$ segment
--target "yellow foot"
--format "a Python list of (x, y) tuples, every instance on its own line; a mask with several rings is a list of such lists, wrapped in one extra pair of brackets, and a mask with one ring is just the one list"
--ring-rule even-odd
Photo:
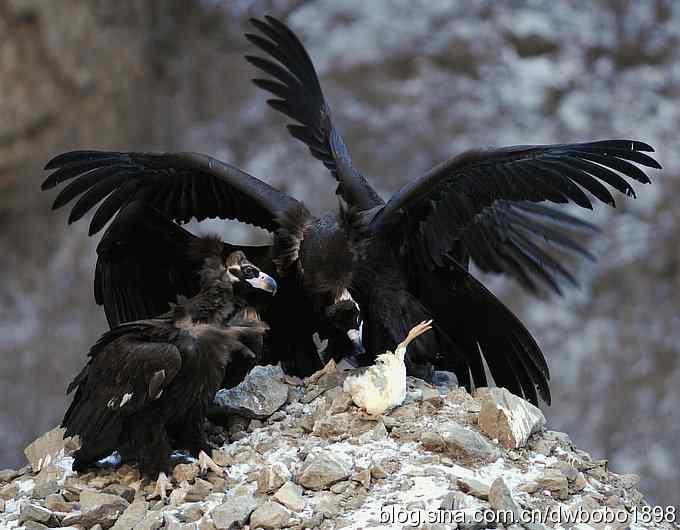
[(224, 469), (217, 465), (211, 457), (207, 455), (204, 451), (201, 451), (198, 456), (198, 460), (201, 472), (204, 473), (209, 469), (216, 473), (219, 477), (224, 474)]
[(154, 490), (149, 498), (152, 499), (159, 497), (164, 503), (167, 499), (167, 491), (172, 489), (171, 483), (164, 472), (160, 472), (158, 476)]

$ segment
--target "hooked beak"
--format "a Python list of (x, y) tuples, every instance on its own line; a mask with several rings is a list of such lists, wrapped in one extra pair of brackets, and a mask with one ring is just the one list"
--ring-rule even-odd
[(363, 344), (360, 330), (352, 329), (347, 332), (347, 335), (354, 347), (354, 354), (359, 355), (364, 354), (365, 350)]
[(276, 294), (277, 288), (277, 284), (275, 280), (270, 276), (262, 272), (255, 278), (247, 279), (245, 280), (252, 286), (257, 289), (259, 289), (272, 294), (272, 296)]

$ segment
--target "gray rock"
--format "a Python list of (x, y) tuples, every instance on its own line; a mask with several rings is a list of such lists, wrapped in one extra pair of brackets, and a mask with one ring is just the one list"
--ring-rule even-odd
[(192, 502), (201, 501), (205, 499), (211, 493), (213, 489), (213, 485), (209, 482), (200, 478), (196, 478), (193, 485), (191, 485), (187, 491), (185, 499), (186, 502)]
[(490, 487), (489, 485), (475, 479), (469, 478), (463, 479), (461, 478), (457, 480), (457, 484), (460, 490), (468, 494), (481, 499), (486, 500), (488, 499)]
[(290, 520), (290, 514), (288, 510), (281, 505), (275, 502), (267, 501), (255, 510), (250, 517), (250, 527), (254, 528), (277, 529), (284, 528)]
[(558, 469), (547, 469), (542, 476), (538, 478), (537, 482), (542, 489), (549, 490), (552, 494), (552, 495), (561, 500), (566, 500), (568, 497), (568, 481), (566, 476)]
[(0, 498), (6, 500), (12, 499), (17, 496), (19, 489), (16, 483), (10, 483), (0, 488)]
[(489, 492), (489, 503), (492, 509), (501, 514), (512, 514), (513, 520), (511, 521), (506, 520), (497, 522), (502, 525), (507, 527), (514, 523), (518, 523), (521, 521), (520, 516), (520, 511), (513, 499), (510, 491), (503, 479), (499, 477), (491, 485)]
[(305, 501), (302, 495), (303, 490), (300, 486), (291, 481), (288, 481), (274, 494), (273, 499), (293, 511), (298, 512), (303, 510), (305, 506)]
[(63, 437), (65, 432), (64, 428), (58, 427), (40, 436), (25, 448), (24, 452), (34, 472), (38, 472), (55, 458), (65, 447), (65, 442)]
[(251, 494), (246, 494), (230, 496), (225, 499), (225, 502), (213, 509), (211, 515), (213, 521), (217, 529), (231, 529), (233, 524), (240, 528), (246, 523), (251, 514), (258, 507), (258, 500)]
[(306, 458), (300, 471), (297, 478), (297, 483), (308, 489), (315, 490), (322, 490), (335, 483), (348, 478), (352, 470), (352, 464), (332, 451), (325, 450), (315, 454), (309, 454)]
[(163, 522), (163, 512), (158, 510), (156, 511), (149, 511), (144, 518), (133, 527), (133, 530), (158, 530), (162, 526)]
[(321, 513), (326, 518), (330, 519), (336, 517), (340, 512), (340, 496), (328, 491), (320, 491), (312, 498), (312, 505), (315, 513)]
[(0, 482), (9, 482), (15, 478), (19, 476), (19, 472), (17, 470), (11, 469), (5, 469), (0, 471)]
[(204, 510), (201, 503), (187, 503), (179, 508), (179, 513), (182, 519), (187, 522), (195, 522), (201, 519), (204, 513)]
[(435, 435), (439, 436), (443, 442), (444, 450), (453, 457), (473, 458), (477, 458), (485, 460), (490, 460), (498, 458), (501, 454), (499, 448), (490, 443), (480, 434), (455, 423), (449, 423), (445, 425), (438, 427)]
[(192, 463), (182, 463), (184, 464), (179, 464), (174, 467), (172, 475), (176, 482), (180, 483), (184, 481), (193, 482), (196, 477), (200, 474), (200, 469), (198, 464)]
[(49, 521), (52, 516), (52, 512), (45, 508), (36, 504), (28, 503), (21, 504), (19, 522), (20, 525), (27, 521), (33, 521), (41, 523), (45, 523)]
[(81, 511), (84, 513), (94, 509), (100, 506), (108, 505), (119, 506), (126, 510), (129, 504), (127, 500), (115, 494), (103, 493), (92, 490), (83, 490), (80, 494), (80, 503)]
[(56, 479), (52, 478), (52, 479), (40, 481), (36, 481), (36, 483), (33, 489), (32, 496), (35, 499), (45, 499), (48, 495), (53, 494), (58, 492), (60, 488)]
[(363, 443), (368, 443), (372, 441), (379, 441), (387, 438), (388, 434), (387, 430), (381, 418), (371, 430), (365, 432), (359, 436), (359, 441)]
[(525, 446), (530, 435), (544, 427), (546, 420), (540, 409), (521, 398), (512, 394), (506, 388), (480, 388), (475, 392), (475, 396), (480, 402), (481, 407), (478, 419), (479, 429), (493, 439), (497, 439), (501, 445), (507, 448), (517, 448)]
[(220, 390), (215, 397), (215, 403), (229, 413), (234, 413), (254, 419), (263, 419), (273, 414), (286, 402), (289, 388), (284, 381), (284, 373), (280, 366), (255, 366), (239, 385), (231, 389)]
[(258, 477), (258, 491), (261, 493), (270, 493), (282, 487), (287, 481), (291, 479), (291, 473), (285, 465), (279, 462), (275, 463), (275, 464), (261, 468)]
[[(100, 524), (104, 530), (111, 528), (126, 509), (127, 506), (120, 504), (101, 504), (88, 511), (82, 512), (79, 518), (75, 522), (76, 522), (86, 528), (90, 528), (96, 524)], [(67, 519), (65, 517), (62, 523)]]
[(122, 484), (115, 483), (110, 485), (109, 485), (102, 490), (102, 493), (107, 493), (119, 496), (123, 498), (129, 502), (133, 502), (135, 495), (135, 489), (129, 486)]
[(132, 530), (133, 528), (144, 520), (148, 512), (148, 504), (141, 495), (129, 505), (118, 519), (112, 528), (112, 530)]
[(47, 530), (49, 527), (41, 523), (34, 521), (27, 521), (23, 523), (23, 526), (24, 530)]

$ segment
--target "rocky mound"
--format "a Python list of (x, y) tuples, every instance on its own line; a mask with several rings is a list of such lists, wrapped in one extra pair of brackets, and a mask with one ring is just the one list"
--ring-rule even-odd
[(154, 481), (142, 478), (135, 467), (103, 468), (78, 476), (71, 469), (74, 440), (63, 440), (60, 428), (48, 433), (25, 449), (30, 465), (18, 471), (0, 471), (0, 528), (38, 530), (50, 527), (99, 529), (183, 529), (276, 528), (365, 529), (372, 528), (475, 529), (512, 526), (538, 530), (542, 528), (671, 528), (672, 513), (651, 509), (636, 488), (639, 478), (634, 475), (618, 475), (608, 471), (606, 461), (593, 460), (587, 452), (574, 448), (566, 434), (545, 430), (542, 411), (502, 389), (480, 389), (472, 396), (454, 385), (435, 387), (409, 377), (409, 394), (404, 404), (376, 421), (357, 410), (342, 389), (343, 375), (332, 364), (305, 381), (285, 376), (278, 367), (258, 367), (242, 385), (219, 396), (220, 405), (239, 412), (213, 434), (220, 447), (214, 451), (214, 459), (225, 472), (201, 474), (198, 463), (177, 464), (172, 477), (174, 488), (165, 501), (154, 494)]

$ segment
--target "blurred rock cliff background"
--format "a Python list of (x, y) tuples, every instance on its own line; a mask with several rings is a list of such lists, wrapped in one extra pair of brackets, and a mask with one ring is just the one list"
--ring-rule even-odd
[[(88, 238), (86, 221), (67, 227), (67, 213), (49, 211), (54, 195), (38, 191), (47, 158), (68, 149), (196, 150), (227, 160), (306, 201), (316, 212), (334, 205), (334, 184), (322, 165), (284, 131), (284, 120), (264, 104), (265, 96), (248, 82), (254, 73), (241, 56), (252, 50), (243, 36), (249, 16), (271, 13), (287, 21), (302, 36), (318, 68), (331, 105), (358, 166), (385, 196), (448, 156), (475, 146), (633, 138), (653, 144), (665, 171), (652, 173), (653, 185), (637, 185), (638, 200), (620, 197), (616, 211), (605, 207), (579, 214), (601, 226), (604, 232), (590, 243), (600, 261), (580, 267), (581, 289), (569, 291), (565, 298), (527, 296), (508, 280), (485, 278), (496, 292), (517, 311), (542, 346), (551, 365), (554, 405), (545, 411), (552, 427), (569, 433), (579, 446), (615, 462), (618, 471), (640, 473), (651, 503), (680, 505), (680, 420), (680, 320), (680, 208), (673, 197), (678, 190), (680, 103), (680, 3), (668, 0), (529, 1), (380, 0), (316, 1), (292, 0), (66, 0), (6, 0), (0, 4), (0, 390), (0, 468), (20, 465), (25, 444), (60, 420), (66, 403), (64, 388), (82, 364), (89, 346), (106, 327), (102, 311), (93, 303), (92, 286), (96, 238)], [(220, 231), (229, 240), (265, 239), (226, 222), (206, 222), (197, 231)]]

